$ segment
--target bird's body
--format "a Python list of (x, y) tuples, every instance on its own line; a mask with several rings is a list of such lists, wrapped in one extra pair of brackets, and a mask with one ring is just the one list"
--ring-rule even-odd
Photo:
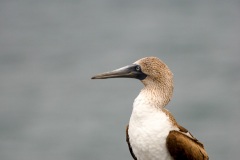
[(129, 124), (128, 133), (131, 146), (136, 157), (140, 160), (163, 160), (172, 159), (168, 151), (167, 152), (166, 139), (168, 134), (170, 130), (177, 129), (172, 124), (169, 118), (165, 113), (154, 106), (142, 97), (142, 92), (137, 98), (136, 98), (134, 102), (133, 109)]
[(165, 107), (171, 99), (173, 91), (173, 75), (169, 68), (159, 59), (155, 57), (147, 57), (137, 61), (131, 65), (109, 72), (104, 73), (93, 77), (95, 79), (116, 78), (121, 77), (136, 78), (142, 81), (144, 87), (135, 100), (133, 104), (133, 108), (129, 123), (126, 130), (126, 138), (132, 157), (136, 160), (207, 160), (208, 156), (202, 144), (187, 131), (186, 129), (179, 125), (169, 111), (165, 109)]

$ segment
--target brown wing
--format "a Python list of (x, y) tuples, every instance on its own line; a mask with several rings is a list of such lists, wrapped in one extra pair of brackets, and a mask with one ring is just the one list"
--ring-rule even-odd
[(134, 160), (138, 160), (137, 159), (133, 152), (130, 142), (128, 132), (129, 125), (127, 125), (126, 130), (126, 140), (128, 144), (129, 150)]
[(205, 151), (203, 146), (198, 140), (194, 138), (190, 138), (190, 137), (178, 131), (170, 131), (168, 136), (167, 139), (167, 147), (169, 151), (171, 156), (175, 159), (173, 160), (208, 160), (209, 158), (206, 151)]

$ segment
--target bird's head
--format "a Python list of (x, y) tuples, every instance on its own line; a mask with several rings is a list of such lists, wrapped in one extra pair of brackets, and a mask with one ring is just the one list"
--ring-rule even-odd
[(139, 79), (145, 86), (144, 91), (147, 91), (148, 93), (152, 93), (152, 95), (155, 95), (156, 99), (160, 99), (159, 95), (162, 96), (163, 106), (165, 106), (170, 100), (172, 96), (173, 90), (173, 75), (169, 68), (168, 68), (166, 64), (159, 59), (155, 57), (147, 57), (139, 60), (130, 65), (108, 72), (103, 73), (93, 76), (92, 79), (97, 79), (118, 78), (132, 78)]
[(112, 71), (99, 74), (92, 77), (92, 79), (98, 79), (117, 78), (135, 78), (141, 80), (142, 82), (145, 86), (152, 85), (166, 85), (170, 86), (173, 85), (173, 75), (172, 73), (165, 63), (160, 60), (159, 58), (153, 57), (146, 57), (137, 61), (132, 64)]

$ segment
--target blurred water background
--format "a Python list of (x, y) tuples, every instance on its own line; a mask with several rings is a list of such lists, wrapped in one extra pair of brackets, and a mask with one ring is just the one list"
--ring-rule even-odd
[(131, 160), (125, 139), (125, 128), (131, 114), (133, 100), (143, 86), (139, 81), (130, 79), (90, 80), (91, 76), (97, 73), (114, 69), (130, 64), (142, 57), (151, 56), (156, 56), (164, 60), (173, 72), (175, 77), (175, 89), (173, 99), (167, 108), (173, 113), (178, 122), (189, 130), (203, 143), (211, 159), (221, 160), (232, 159), (239, 159), (240, 127), (239, 128), (240, 117), (240, 0), (214, 0), (210, 1), (186, 0), (165, 0), (161, 1), (153, 0), (146, 1), (142, 0), (64, 0), (1, 0), (0, 5), (0, 154), (1, 160), (105, 160), (109, 159), (122, 160)]

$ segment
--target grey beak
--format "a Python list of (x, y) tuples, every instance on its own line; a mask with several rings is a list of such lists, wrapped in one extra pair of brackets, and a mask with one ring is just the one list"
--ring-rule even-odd
[(129, 65), (112, 71), (99, 74), (96, 75), (91, 78), (92, 79), (99, 79), (116, 78), (136, 78), (141, 80), (145, 78), (146, 76), (141, 70), (140, 66), (135, 64), (131, 64), (133, 65)]

